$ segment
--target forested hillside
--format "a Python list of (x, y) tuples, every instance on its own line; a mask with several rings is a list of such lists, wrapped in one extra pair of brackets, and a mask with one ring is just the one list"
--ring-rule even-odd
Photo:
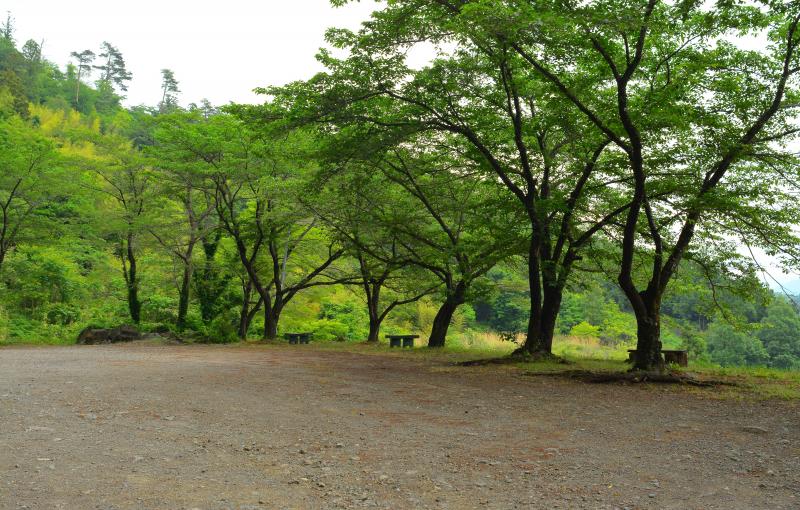
[[(158, 105), (125, 106), (125, 91), (135, 76), (114, 44), (99, 40), (96, 48), (76, 48), (69, 63), (47, 62), (37, 41), (17, 42), (10, 15), (0, 39), (0, 343), (72, 343), (83, 328), (133, 324), (144, 331), (170, 331), (190, 341), (233, 342), (243, 339), (275, 339), (287, 331), (311, 331), (317, 340), (382, 341), (385, 333), (419, 332), (430, 346), (484, 347), (497, 342), (518, 342), (520, 354), (581, 353), (619, 358), (627, 349), (686, 348), (694, 361), (800, 370), (800, 318), (790, 297), (771, 291), (745, 248), (759, 247), (791, 266), (797, 255), (796, 228), (800, 207), (782, 176), (797, 172), (797, 160), (782, 150), (797, 130), (782, 104), (797, 96), (793, 83), (797, 19), (782, 11), (757, 16), (743, 8), (716, 18), (655, 12), (652, 51), (598, 41), (556, 45), (574, 48), (585, 68), (575, 72), (559, 55), (547, 68), (536, 60), (541, 42), (524, 39), (503, 12), (470, 11), (465, 19), (452, 19), (444, 1), (415, 10), (389, 6), (359, 33), (331, 30), (330, 45), (348, 51), (340, 60), (323, 50), (319, 57), (328, 70), (307, 81), (264, 90), (264, 105), (214, 105), (181, 97), (179, 76), (164, 68)], [(773, 60), (758, 60), (751, 51), (711, 45), (710, 38), (740, 30), (766, 30), (774, 43)], [(421, 71), (404, 65), (407, 41), (424, 40), (445, 46), (455, 40), (460, 49), (444, 52)], [(631, 95), (632, 117), (615, 105), (624, 92)], [(641, 63), (641, 80), (624, 89), (626, 77)], [(720, 78), (714, 71), (727, 66), (748, 71)], [(579, 32), (562, 12), (561, 34)], [(597, 78), (600, 67), (617, 81)], [(641, 368), (656, 363), (642, 353)]]

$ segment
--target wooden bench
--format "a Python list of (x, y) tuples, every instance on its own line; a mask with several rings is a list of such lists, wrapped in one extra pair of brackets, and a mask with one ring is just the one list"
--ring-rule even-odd
[(308, 332), (302, 333), (286, 333), (285, 336), (288, 340), (289, 344), (309, 344), (311, 339), (312, 333)]
[[(688, 351), (684, 350), (661, 350), (666, 364), (676, 364), (684, 367), (688, 366)], [(637, 351), (634, 349), (628, 349), (629, 356), (628, 361), (632, 362)]]
[(389, 340), (390, 348), (397, 347), (406, 348), (404, 347), (414, 348), (414, 339), (419, 338), (419, 335), (385, 335)]

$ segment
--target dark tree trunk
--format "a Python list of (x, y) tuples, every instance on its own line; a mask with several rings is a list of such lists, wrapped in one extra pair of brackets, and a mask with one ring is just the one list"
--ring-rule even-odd
[(541, 314), (539, 337), (542, 348), (541, 352), (545, 354), (551, 354), (552, 350), (555, 327), (559, 312), (563, 295), (563, 287), (555, 286), (549, 288), (545, 291)]
[(139, 289), (138, 271), (136, 255), (134, 245), (134, 238), (133, 234), (128, 234), (126, 252), (128, 266), (127, 273), (127, 297), (130, 316), (133, 322), (138, 325), (141, 320), (141, 304), (138, 293)]
[(368, 295), (367, 303), (368, 307), (369, 323), (369, 333), (367, 342), (371, 343), (375, 343), (379, 342), (380, 329), (383, 318), (380, 311), (380, 286), (376, 284), (371, 286), (371, 291)]
[(369, 343), (378, 343), (380, 335), (380, 329), (382, 320), (379, 318), (374, 319), (370, 316), (369, 325), (369, 333), (367, 341)]
[(274, 305), (271, 307), (267, 306), (264, 311), (265, 313), (265, 319), (263, 335), (263, 340), (274, 340), (278, 338), (278, 325), (281, 312), (281, 307)]
[(455, 311), (459, 305), (455, 300), (447, 298), (438, 311), (434, 319), (432, 328), (428, 343), (429, 348), (445, 347), (446, 336)]
[(191, 282), (193, 267), (191, 260), (192, 250), (190, 249), (187, 253), (187, 258), (184, 267), (179, 295), (179, 302), (177, 322), (177, 327), (178, 331), (184, 331), (186, 324), (186, 319), (188, 312), (190, 298)]
[(641, 295), (645, 306), (644, 314), (640, 311), (635, 312), (637, 323), (637, 345), (634, 360), (633, 370), (652, 371), (662, 372), (666, 368), (661, 354), (662, 344), (660, 338), (660, 308), (661, 296), (651, 296), (646, 292)]
[(256, 305), (251, 308), (245, 320), (246, 321), (245, 325), (244, 334), (243, 340), (246, 340), (249, 329), (254, 319), (261, 309), (263, 303), (263, 299), (259, 299), (256, 304)]
[(248, 280), (247, 283), (242, 286), (243, 293), (242, 294), (242, 300), (239, 324), (237, 335), (242, 340), (246, 340), (251, 320), (250, 304), (252, 292), (252, 282)]
[(206, 237), (202, 239), (202, 243), (204, 255), (204, 263), (202, 269), (197, 271), (195, 275), (195, 280), (196, 296), (199, 304), (202, 321), (208, 325), (214, 318), (216, 314), (216, 303), (222, 292), (224, 285), (220, 278), (215, 266), (214, 261), (221, 237), (221, 232), (215, 232), (212, 237)]
[(237, 248), (241, 263), (247, 272), (248, 280), (259, 294), (262, 303), (264, 307), (264, 327), (262, 337), (265, 340), (273, 340), (277, 338), (277, 331), (278, 321), (283, 305), (282, 297), (278, 291), (273, 304), (269, 290), (261, 284), (257, 270), (254, 266), (255, 254), (248, 258), (246, 247), (241, 237), (236, 232), (228, 231), (233, 235)]
[(538, 241), (534, 238), (532, 238), (529, 245), (528, 262), (528, 276), (530, 296), (530, 302), (529, 317), (525, 343), (515, 354), (541, 354), (550, 352), (550, 348), (542, 337), (542, 312), (543, 308), (541, 282), (541, 270), (539, 254), (540, 248)]
[(547, 356), (552, 354), (552, 349), (556, 323), (558, 316), (563, 295), (563, 288), (559, 286), (555, 286), (547, 289), (544, 293), (544, 297), (541, 303), (538, 313), (536, 317), (531, 317), (529, 324), (528, 335), (523, 346), (513, 353), (517, 355), (524, 354), (539, 356)]
[(456, 287), (448, 296), (439, 309), (434, 319), (432, 328), (428, 343), (428, 348), (437, 348), (445, 346), (446, 336), (454, 314), (458, 307), (465, 302), (466, 285), (461, 281)]

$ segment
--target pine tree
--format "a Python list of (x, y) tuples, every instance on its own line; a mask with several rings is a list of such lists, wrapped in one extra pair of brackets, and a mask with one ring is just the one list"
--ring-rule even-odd
[(108, 42), (103, 41), (99, 58), (104, 59), (104, 64), (93, 67), (101, 72), (99, 82), (118, 87), (122, 91), (127, 91), (127, 84), (132, 78), (132, 74), (128, 71), (123, 57), (120, 51)]
[(84, 73), (89, 73), (92, 67), (91, 65), (95, 58), (95, 53), (88, 49), (81, 52), (72, 52), (71, 56), (76, 59), (77, 63), (76, 68), (77, 72), (76, 79), (76, 84), (75, 107), (77, 108), (79, 103), (81, 79)]
[(14, 19), (12, 16), (10, 11), (7, 11), (7, 15), (6, 20), (0, 27), (0, 37), (7, 41), (14, 42), (13, 38), (14, 28)]
[(174, 109), (177, 105), (177, 95), (180, 91), (178, 87), (178, 83), (172, 70), (168, 69), (162, 69), (162, 99), (159, 105), (159, 110), (161, 113)]

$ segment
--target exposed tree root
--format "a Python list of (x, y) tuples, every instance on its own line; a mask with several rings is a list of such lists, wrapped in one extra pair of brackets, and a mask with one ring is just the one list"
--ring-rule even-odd
[(580, 380), (584, 382), (601, 384), (616, 383), (644, 383), (677, 384), (701, 387), (713, 387), (723, 385), (736, 386), (737, 384), (729, 381), (713, 380), (701, 380), (688, 374), (673, 372), (645, 372), (641, 371), (629, 372), (593, 372), (582, 370), (572, 370), (560, 372), (525, 372), (525, 376), (541, 376), (562, 377)]
[(456, 363), (459, 366), (476, 366), (499, 365), (512, 364), (524, 362), (550, 362), (562, 364), (572, 364), (572, 362), (550, 353), (537, 352), (533, 353), (519, 349), (505, 357), (473, 360)]

